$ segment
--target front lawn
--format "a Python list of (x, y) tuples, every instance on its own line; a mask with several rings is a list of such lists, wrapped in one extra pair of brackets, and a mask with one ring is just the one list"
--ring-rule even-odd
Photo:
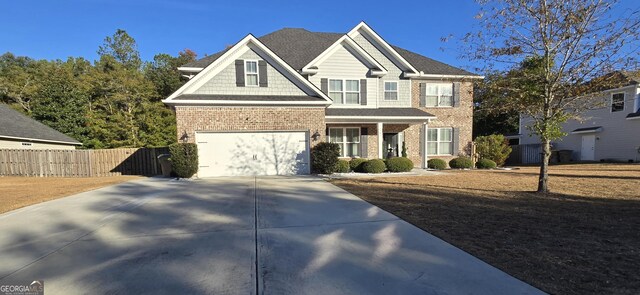
[(564, 165), (551, 167), (550, 189), (555, 193), (544, 195), (533, 193), (537, 185), (537, 167), (525, 167), (512, 171), (452, 171), (442, 175), (388, 178), (331, 180), (333, 183), (423, 229), (522, 280), (549, 293), (562, 294), (640, 294), (640, 180), (640, 164), (592, 164), (587, 165)]
[(140, 176), (112, 176), (110, 177), (78, 178), (46, 177), (0, 177), (0, 213), (43, 202), (111, 185), (138, 178)]

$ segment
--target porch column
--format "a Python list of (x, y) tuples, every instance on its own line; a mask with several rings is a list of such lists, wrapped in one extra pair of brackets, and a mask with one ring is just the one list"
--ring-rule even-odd
[(377, 132), (378, 138), (377, 136), (378, 142), (378, 157), (379, 159), (383, 159), (384, 152), (383, 141), (383, 124), (384, 123), (380, 122), (378, 123), (377, 124)]
[(424, 169), (428, 168), (428, 164), (427, 147), (427, 141), (428, 125), (427, 123), (423, 123), (423, 137), (421, 141), (423, 142), (423, 146), (421, 148), (423, 151), (422, 156), (423, 154), (423, 169)]

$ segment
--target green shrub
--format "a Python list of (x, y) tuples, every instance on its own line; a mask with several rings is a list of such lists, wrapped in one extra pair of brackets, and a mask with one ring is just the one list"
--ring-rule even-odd
[(386, 166), (383, 160), (379, 159), (373, 159), (369, 160), (363, 164), (362, 163), (363, 172), (368, 173), (381, 173), (385, 171), (386, 170)]
[(322, 174), (329, 174), (334, 173), (338, 163), (338, 158), (340, 155), (340, 148), (338, 144), (334, 143), (324, 142), (320, 142), (311, 149), (311, 168), (313, 173)]
[(495, 162), (489, 159), (479, 159), (477, 163), (476, 162), (476, 167), (479, 169), (492, 169), (497, 167), (495, 166), (497, 166)]
[(172, 166), (173, 171), (178, 177), (183, 178), (189, 178), (193, 176), (198, 170), (198, 157), (197, 148), (196, 144), (192, 143), (176, 143), (169, 146), (170, 155), (171, 153), (170, 159)]
[(385, 163), (388, 170), (388, 171), (393, 172), (406, 172), (411, 171), (414, 167), (414, 166), (413, 162), (409, 159), (405, 157), (395, 157), (387, 159)]
[(357, 172), (363, 172), (363, 164), (367, 162), (368, 160), (369, 159), (361, 158), (354, 158), (349, 162), (350, 168), (352, 171)]
[(480, 158), (487, 159), (494, 161), (498, 166), (503, 166), (505, 162), (512, 150), (508, 144), (508, 140), (502, 135), (496, 134), (497, 135), (481, 136), (477, 137), (474, 142), (476, 143), (476, 152)]
[(441, 159), (429, 159), (427, 163), (428, 168), (440, 170), (443, 170), (447, 168), (447, 162)]
[(350, 169), (349, 161), (341, 159), (339, 159), (335, 170), (336, 173), (347, 173), (351, 170)]
[(449, 161), (449, 166), (454, 169), (474, 168), (473, 167), (473, 162), (470, 158), (466, 157), (459, 157), (453, 159)]

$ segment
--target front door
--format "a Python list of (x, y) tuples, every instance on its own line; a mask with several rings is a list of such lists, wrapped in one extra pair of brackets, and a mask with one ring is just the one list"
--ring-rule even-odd
[(583, 135), (582, 137), (581, 154), (581, 160), (584, 161), (591, 161), (595, 160), (595, 143), (596, 139), (595, 135)]
[(383, 154), (384, 158), (389, 158), (390, 156), (397, 157), (399, 156), (398, 151), (399, 148), (398, 143), (398, 133), (384, 133), (383, 136)]

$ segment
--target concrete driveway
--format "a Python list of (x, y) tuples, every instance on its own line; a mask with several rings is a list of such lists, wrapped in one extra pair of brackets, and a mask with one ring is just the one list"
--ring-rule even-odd
[(112, 294), (144, 293), (165, 294), (475, 294), (536, 294), (540, 291), (522, 282), (380, 209), (322, 180), (311, 177), (259, 177), (255, 178), (225, 178), (189, 181), (146, 179), (121, 184), (21, 209), (0, 215), (0, 284), (45, 280), (45, 294), (107, 293)]

